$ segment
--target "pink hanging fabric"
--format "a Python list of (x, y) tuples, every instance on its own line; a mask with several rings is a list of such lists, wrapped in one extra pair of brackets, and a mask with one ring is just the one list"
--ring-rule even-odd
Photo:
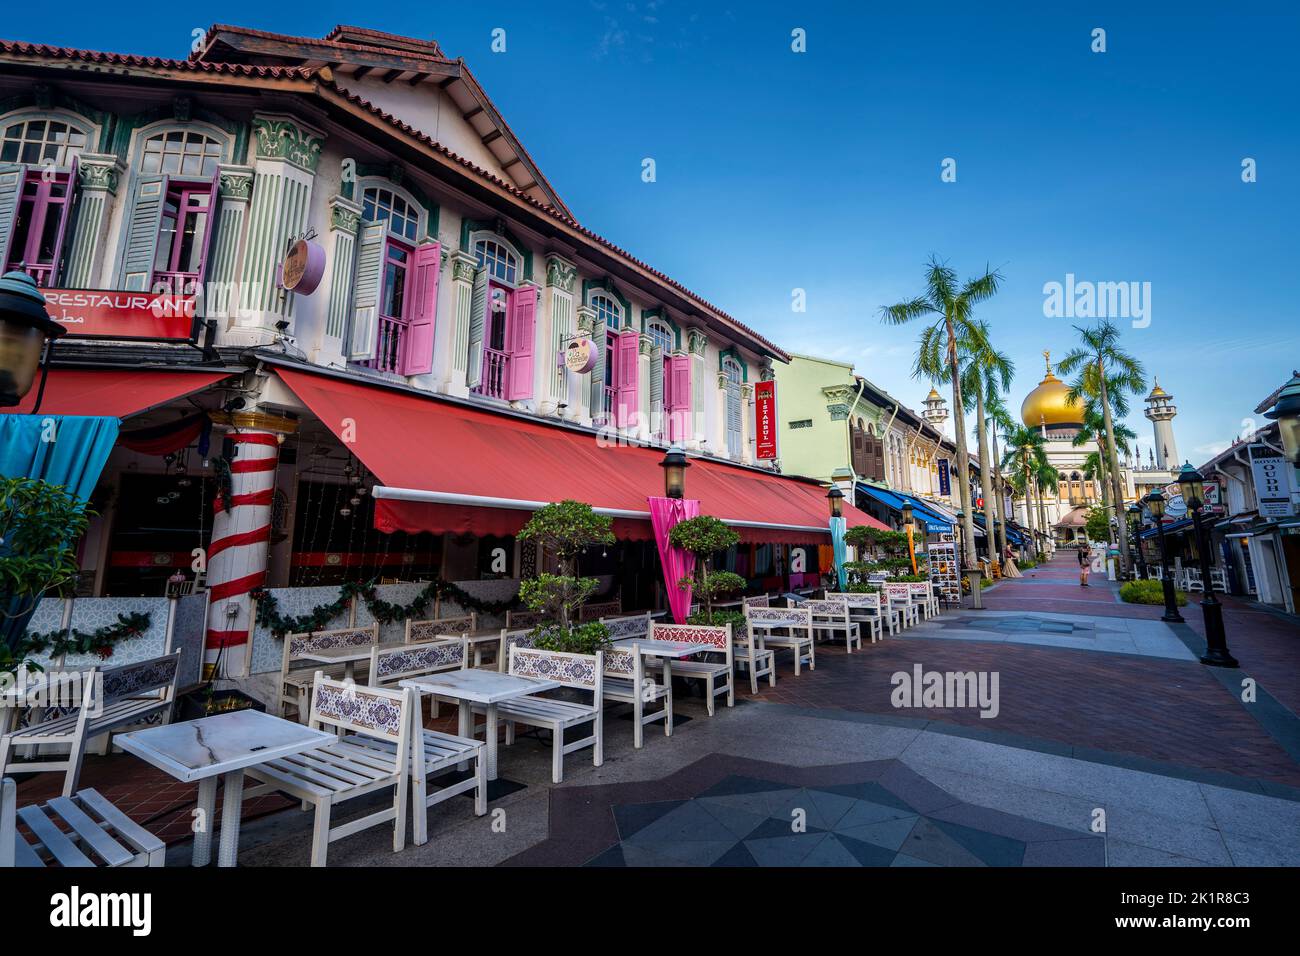
[(649, 497), (648, 501), (652, 525), (664, 573), (669, 606), (674, 623), (685, 623), (691, 606), (691, 587), (679, 588), (676, 582), (693, 574), (695, 559), (693, 554), (669, 544), (669, 534), (672, 528), (681, 521), (698, 516), (700, 512), (700, 501), (693, 499), (678, 499), (662, 497)]

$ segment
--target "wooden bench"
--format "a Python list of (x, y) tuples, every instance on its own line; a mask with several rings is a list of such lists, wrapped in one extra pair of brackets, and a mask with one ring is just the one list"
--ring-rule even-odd
[(888, 621), (891, 635), (896, 631), (898, 620), (897, 612), (888, 611), (882, 614), (881, 608), (880, 595), (876, 593), (848, 592), (827, 592), (827, 599), (842, 600), (847, 604), (851, 619), (860, 625), (866, 625), (869, 632), (869, 640), (874, 643), (882, 638), (882, 621)]
[(734, 649), (731, 625), (716, 626), (653, 623), (649, 637), (653, 640), (674, 641), (699, 644), (703, 653), (723, 656), (721, 660), (698, 659), (692, 658), (674, 661), (671, 666), (672, 676), (704, 681), (706, 689), (706, 707), (710, 716), (715, 715), (715, 697), (726, 692), (728, 707), (734, 707)]
[[(475, 814), (481, 816), (486, 813), (486, 764), (485, 743), (471, 738), (425, 729), (420, 718), (419, 699), (412, 709), (412, 773), (414, 829), (413, 842), (418, 846), (427, 842), (427, 809), (461, 793), (474, 791)], [(392, 685), (406, 679), (445, 671), (466, 669), (469, 661), (469, 645), (463, 637), (455, 640), (442, 640), (387, 649), (377, 647), (371, 652), (370, 686)], [(469, 778), (435, 787), (436, 777), (471, 764), (473, 772)], [(366, 738), (365, 745), (395, 754), (396, 745), (388, 741)]]
[[(165, 846), (162, 841), (129, 818), (93, 789), (82, 790), (74, 795), (55, 798), (43, 805), (32, 805), (17, 809), (16, 784), (11, 778), (3, 778), (0, 782), (0, 868), (21, 867), (160, 867), (164, 865)], [(31, 832), (31, 840), (17, 829), (19, 821)]]
[[(314, 729), (328, 727), (339, 733), (339, 740), (324, 747), (247, 768), (245, 774), (263, 785), (245, 791), (245, 799), (273, 791), (283, 792), (315, 808), (311, 866), (325, 867), (329, 843), (376, 825), (392, 821), (394, 853), (405, 847), (407, 795), (411, 780), (414, 697), (413, 691), (361, 686), (328, 678), (318, 671), (312, 689), (308, 724)], [(391, 787), (395, 789), (392, 805), (336, 826), (330, 825), (334, 806)]]
[[(645, 661), (636, 643), (612, 646), (603, 652), (604, 676), (602, 691), (604, 700), (632, 704), (634, 748), (639, 749), (643, 746), (643, 728), (647, 724), (663, 719), (665, 736), (671, 736), (673, 719), (671, 687), (648, 676)], [(647, 713), (646, 706), (661, 700), (665, 703), (661, 709)]]
[[(592, 704), (557, 699), (535, 694), (509, 699), (498, 706), (499, 718), (506, 721), (505, 741), (508, 746), (514, 742), (514, 724), (518, 723), (549, 730), (552, 734), (552, 781), (558, 785), (563, 780), (563, 756), (587, 747), (593, 747), (593, 766), (603, 765), (603, 689), (604, 673), (603, 652), (586, 655), (526, 648), (517, 644), (510, 647), (508, 671), (511, 675), (554, 681), (564, 687), (591, 692)], [(594, 724), (592, 735), (565, 744), (564, 731), (589, 722)]]
[[(743, 636), (734, 635), (734, 645), (733, 656), (737, 669), (744, 668), (749, 676), (752, 694), (758, 694), (758, 679), (764, 676), (768, 678), (769, 686), (775, 686), (776, 681), (775, 662), (775, 651), (762, 645), (760, 639), (756, 637), (753, 630), (747, 626), (743, 630)], [(762, 608), (767, 605), (747, 604), (746, 607)]]
[[(51, 686), (68, 686), (80, 690), (80, 705), (69, 712), (13, 730), (0, 736), (0, 775), (7, 771), (36, 772), (65, 772), (62, 797), (70, 797), (76, 790), (86, 745), (94, 737), (119, 730), (157, 715), (170, 722), (174, 702), (180, 654), (179, 650), (170, 654), (112, 668), (50, 675)], [(13, 760), (14, 747), (33, 748), (32, 753), (38, 753), (41, 745), (68, 746), (67, 759), (49, 760)]]
[(457, 637), (477, 630), (477, 613), (452, 617), (421, 620), (406, 619), (404, 638), (405, 643), (424, 643), (442, 637)]
[(911, 593), (906, 582), (891, 583), (887, 581), (881, 585), (882, 591), (891, 609), (899, 611), (900, 623), (904, 628), (917, 625), (918, 619), (919, 605), (912, 600)]
[(743, 598), (743, 605), (747, 607), (767, 607), (771, 606), (770, 596), (766, 594), (761, 595), (756, 595), (748, 596)]
[(641, 638), (648, 637), (653, 620), (649, 612), (640, 615), (608, 618), (601, 618), (599, 622), (606, 626), (609, 632), (609, 641), (615, 642), (632, 638)]
[(918, 603), (926, 620), (931, 619), (939, 614), (940, 610), (938, 597), (935, 595), (932, 584), (928, 582), (907, 582), (910, 596), (913, 602)]
[(806, 662), (810, 669), (815, 669), (815, 648), (811, 611), (802, 606), (796, 607), (746, 607), (745, 614), (751, 631), (763, 647), (775, 650), (791, 650), (794, 655), (795, 676), (800, 676), (802, 665)]
[(584, 605), (580, 608), (578, 619), (580, 623), (595, 621), (607, 616), (616, 616), (622, 613), (621, 601), (614, 601), (596, 602)]
[(361, 647), (378, 644), (380, 624), (376, 621), (369, 625), (289, 634), (284, 639), (280, 685), (280, 716), (285, 718), (288, 707), (296, 708), (296, 719), (301, 723), (306, 719), (310, 708), (310, 696), (317, 672), (336, 678), (341, 677), (345, 668), (341, 665), (323, 666), (320, 662), (308, 660), (302, 654), (337, 647)]
[(499, 672), (504, 673), (508, 671), (510, 649), (515, 646), (526, 648), (535, 648), (535, 640), (532, 635), (532, 628), (518, 630), (503, 629), (498, 640), (497, 667)]
[(523, 610), (506, 612), (506, 630), (530, 629), (545, 622), (545, 617), (543, 612)]
[(846, 645), (846, 652), (852, 653), (855, 643), (861, 651), (861, 636), (858, 622), (851, 620), (848, 606), (845, 601), (832, 599), (809, 599), (802, 606), (811, 612), (814, 635), (821, 633), (829, 634), (833, 640), (843, 635)]

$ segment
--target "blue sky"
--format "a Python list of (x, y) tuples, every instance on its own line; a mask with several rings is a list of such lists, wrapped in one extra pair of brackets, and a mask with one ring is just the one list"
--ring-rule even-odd
[[(1121, 319), (1125, 343), (1177, 398), (1179, 451), (1197, 463), (1238, 433), (1256, 403), (1300, 365), (1295, 226), (1300, 204), (1298, 14), (1256, 4), (1142, 4), (1056, 4), (928, 4), (911, 14), (869, 4), (692, 4), (660, 0), (357, 7), (353, 4), (272, 5), (239, 1), (210, 5), (136, 3), (129, 17), (113, 5), (66, 3), (52, 22), (38, 4), (9, 10), (0, 33), (11, 39), (183, 57), (194, 29), (220, 22), (318, 36), (340, 21), (438, 40), (449, 55), (464, 56), (550, 179), (582, 221), (792, 350), (838, 358), (917, 407), (929, 386), (909, 377), (916, 330), (882, 327), (878, 309), (920, 291), (921, 265), (935, 252), (966, 276), (991, 265), (1007, 277), (1003, 289), (981, 312), (1017, 365), (1012, 407), (1041, 379), (1043, 348), (1062, 356), (1074, 342), (1071, 319), (1045, 317), (1043, 285), (1072, 273), (1078, 281), (1151, 283), (1150, 325), (1140, 329)], [(1130, 424), (1148, 447), (1150, 430), (1137, 401)], [(1243, 184), (1241, 163), (1248, 156), (1257, 162), (1257, 182)], [(493, 28), (506, 30), (506, 53), (490, 52)], [(806, 30), (807, 53), (791, 52), (794, 28)], [(655, 159), (657, 182), (641, 182), (642, 160)], [(1096, 27), (1106, 29), (1106, 53), (1090, 51)], [(941, 182), (941, 162), (956, 160), (956, 182)], [(807, 312), (791, 311), (795, 288), (806, 289)]]

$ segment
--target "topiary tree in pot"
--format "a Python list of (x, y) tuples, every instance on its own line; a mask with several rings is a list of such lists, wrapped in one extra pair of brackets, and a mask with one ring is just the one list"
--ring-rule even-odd
[(588, 654), (607, 642), (607, 629), (597, 622), (576, 625), (581, 607), (600, 585), (595, 577), (578, 577), (577, 559), (585, 549), (594, 545), (609, 545), (615, 542), (611, 517), (596, 514), (590, 505), (573, 500), (564, 500), (540, 508), (517, 535), (520, 540), (531, 540), (556, 557), (558, 574), (540, 573), (534, 578), (521, 582), (520, 597), (529, 609), (543, 613), (548, 620), (533, 631), (539, 647)]
[(726, 550), (739, 542), (739, 534), (715, 517), (702, 515), (679, 522), (669, 532), (669, 541), (674, 546), (690, 552), (696, 558), (693, 578), (684, 578), (678, 582), (679, 586), (691, 585), (694, 595), (700, 598), (704, 606), (703, 613), (691, 616), (691, 623), (715, 624), (728, 623), (713, 611), (713, 602), (720, 597), (743, 591), (747, 583), (743, 577), (732, 572), (712, 570), (712, 560), (715, 553)]

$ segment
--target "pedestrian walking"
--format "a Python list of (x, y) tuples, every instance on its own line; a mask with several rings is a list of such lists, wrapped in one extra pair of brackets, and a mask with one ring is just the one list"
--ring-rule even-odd
[(1089, 575), (1091, 566), (1090, 557), (1090, 548), (1086, 542), (1081, 544), (1078, 550), (1078, 558), (1080, 570), (1080, 587), (1089, 587)]

